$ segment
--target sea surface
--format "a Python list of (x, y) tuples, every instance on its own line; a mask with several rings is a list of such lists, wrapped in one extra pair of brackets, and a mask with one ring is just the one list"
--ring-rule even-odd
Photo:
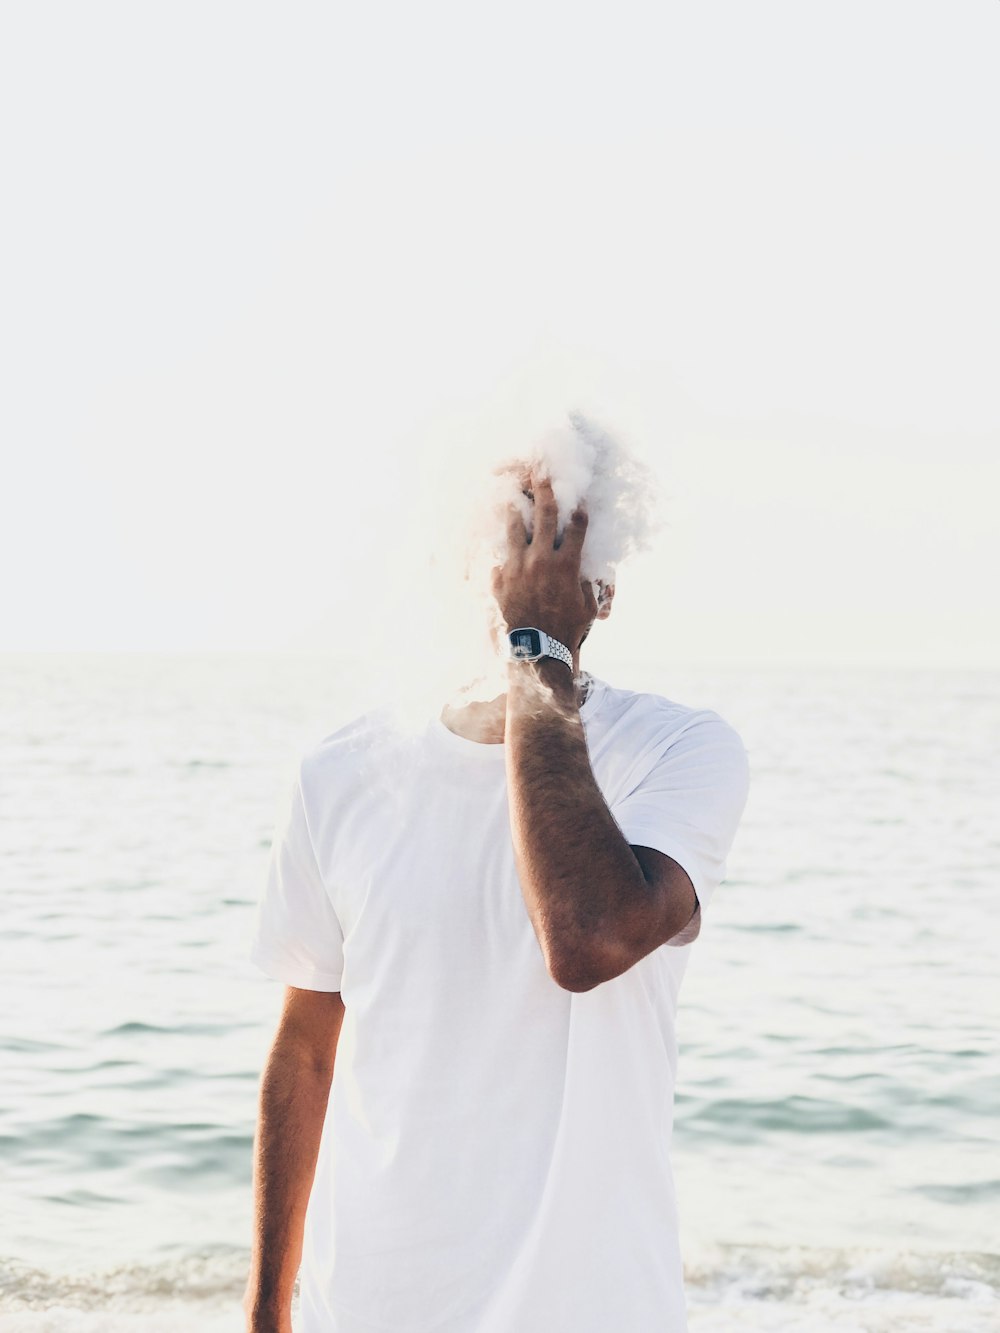
[[(740, 730), (751, 756), (753, 789), (729, 869), (695, 944), (681, 997), (675, 1154), (691, 1332), (1000, 1330), (1000, 676), (995, 673), (680, 669), (645, 666), (599, 673), (614, 683), (717, 709)], [(249, 1240), (250, 1163), (257, 1083), (281, 993), (246, 962), (246, 947), (278, 803), (297, 755), (354, 713), (356, 672), (327, 657), (45, 656), (0, 658), (0, 863), (4, 913), (0, 983), (0, 1329), (5, 1333), (150, 1333), (169, 1330), (238, 1333)]]

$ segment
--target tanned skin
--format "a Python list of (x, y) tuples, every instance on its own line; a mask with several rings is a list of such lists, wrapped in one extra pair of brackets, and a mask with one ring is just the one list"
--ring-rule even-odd
[(336, 1050), (345, 1010), (340, 994), (286, 988), (281, 1018), (262, 1074), (254, 1155), (254, 1231), (250, 1271), (243, 1301), (248, 1333), (292, 1333), (291, 1306), (294, 1285), (301, 1259), (305, 1214), (312, 1185), (334, 1069)]
[(534, 625), (565, 644), (573, 652), (573, 671), (555, 659), (509, 663), (505, 712), (506, 772), (512, 834), (523, 897), (548, 968), (556, 983), (571, 991), (586, 991), (626, 971), (641, 958), (682, 931), (699, 907), (688, 874), (672, 859), (653, 849), (629, 846), (612, 816), (591, 770), (578, 699), (579, 649), (600, 611), (591, 583), (580, 579), (581, 552), (587, 528), (586, 511), (576, 510), (557, 546), (557, 505), (549, 481), (528, 475), (534, 502), (533, 533), (529, 536), (519, 511), (511, 505), (507, 515), (508, 558), (493, 574), (492, 591), (507, 629)]
[[(443, 710), (442, 719), (453, 731), (482, 743), (504, 743), (512, 838), (524, 901), (548, 969), (556, 984), (570, 991), (584, 992), (620, 974), (652, 950), (679, 935), (684, 943), (697, 933), (698, 902), (689, 878), (678, 864), (654, 849), (628, 845), (614, 820), (592, 773), (579, 709), (579, 649), (595, 620), (609, 615), (614, 589), (608, 586), (599, 605), (590, 582), (580, 579), (580, 560), (588, 516), (578, 509), (557, 546), (557, 508), (549, 482), (526, 474), (523, 485), (534, 500), (534, 524), (530, 538), (517, 508), (508, 511), (508, 559), (493, 574), (492, 590), (505, 626), (536, 626), (572, 649), (573, 672), (556, 660), (509, 664), (507, 693), (485, 704)], [(345, 1010), (340, 995), (287, 988), (283, 1012), (262, 1078), (254, 1167), (254, 1238), (251, 1268), (243, 1303), (249, 1333), (291, 1333), (291, 1299), (302, 1251), (303, 1227), (334, 1070), (336, 1050)]]

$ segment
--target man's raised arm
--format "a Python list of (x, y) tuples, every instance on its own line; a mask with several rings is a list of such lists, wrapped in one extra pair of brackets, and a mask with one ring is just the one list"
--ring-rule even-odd
[(510, 664), (506, 729), (507, 780), (512, 834), (522, 892), (550, 974), (566, 990), (585, 991), (622, 973), (689, 923), (698, 903), (692, 885), (681, 867), (653, 849), (632, 849), (622, 835), (593, 776), (570, 673), (559, 661)]
[(529, 539), (519, 512), (512, 505), (508, 518), (508, 553), (504, 565), (493, 572), (493, 592), (506, 627), (539, 627), (573, 651), (574, 670), (551, 658), (534, 663), (512, 661), (509, 666), (505, 731), (507, 778), (511, 828), (519, 876), (528, 911), (551, 975), (564, 988), (583, 992), (621, 973), (688, 924), (698, 903), (685, 870), (653, 849), (632, 850), (612, 816), (592, 772), (575, 687), (579, 648), (598, 613), (592, 586), (580, 578), (580, 558), (588, 521), (584, 512), (577, 510), (557, 546), (557, 508), (550, 483), (531, 477), (535, 522)]

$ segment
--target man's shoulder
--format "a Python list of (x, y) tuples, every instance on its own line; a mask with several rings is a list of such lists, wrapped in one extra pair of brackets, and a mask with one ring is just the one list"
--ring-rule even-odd
[(389, 709), (375, 709), (351, 717), (321, 739), (313, 748), (310, 753), (316, 756), (341, 750), (362, 748), (375, 742), (390, 730), (391, 722)]
[(607, 730), (593, 748), (610, 763), (622, 766), (622, 789), (633, 791), (650, 781), (677, 791), (699, 791), (742, 808), (750, 786), (750, 759), (738, 730), (718, 712), (708, 707), (683, 704), (655, 692), (609, 688), (609, 696), (601, 710)]
[(327, 781), (339, 772), (350, 773), (376, 761), (393, 739), (394, 730), (388, 710), (380, 709), (366, 712), (350, 718), (320, 740), (306, 748), (300, 757), (300, 774), (304, 784)]
[(419, 723), (390, 706), (368, 711), (352, 717), (306, 750), (300, 757), (299, 774), (303, 789), (327, 792), (346, 783), (356, 786), (367, 784), (381, 790), (388, 781), (395, 787), (419, 760), (426, 740), (428, 718)]
[(734, 726), (713, 709), (705, 706), (684, 704), (657, 692), (624, 688), (601, 682), (605, 695), (600, 711), (605, 726), (629, 733), (664, 739), (690, 735), (691, 739), (710, 741), (716, 744), (731, 744), (743, 749), (741, 737)]

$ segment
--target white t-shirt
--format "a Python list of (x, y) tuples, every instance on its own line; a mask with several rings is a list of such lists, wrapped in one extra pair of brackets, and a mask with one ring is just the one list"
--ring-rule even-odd
[[(277, 833), (251, 955), (265, 974), (298, 988), (341, 992), (346, 1011), (308, 1216), (300, 1282), (301, 1333), (681, 1333), (686, 1324), (675, 1194), (669, 1158), (677, 1052), (674, 1016), (691, 945), (674, 938), (621, 975), (582, 994), (561, 989), (548, 973), (519, 887), (508, 820), (504, 747), (461, 739), (436, 719), (419, 736), (403, 738), (382, 715), (367, 715), (329, 737), (303, 760), (286, 824)], [(748, 791), (747, 758), (739, 736), (720, 716), (595, 681), (581, 710), (594, 776), (628, 843), (663, 851), (687, 870), (703, 911), (719, 883)]]

